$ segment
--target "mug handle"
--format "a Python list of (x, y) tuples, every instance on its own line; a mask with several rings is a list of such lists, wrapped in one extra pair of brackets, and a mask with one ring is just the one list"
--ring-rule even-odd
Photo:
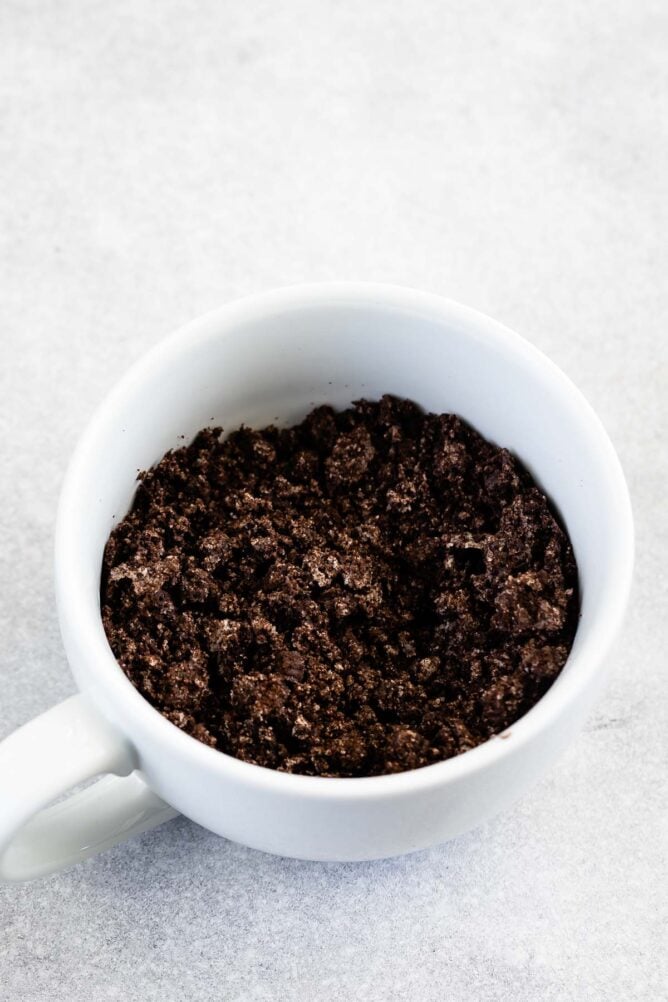
[[(0, 744), (0, 880), (21, 881), (51, 873), (88, 857), (175, 817), (178, 813), (150, 790), (136, 770), (138, 765), (135, 749), (91, 705), (84, 695), (75, 695), (49, 710), (17, 730)], [(75, 786), (97, 776), (103, 776), (97, 782), (57, 803), (52, 802)]]

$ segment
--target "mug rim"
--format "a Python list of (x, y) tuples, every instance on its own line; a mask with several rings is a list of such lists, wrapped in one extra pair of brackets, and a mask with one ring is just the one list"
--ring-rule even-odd
[[(129, 725), (124, 734), (132, 744), (134, 722), (154, 741), (177, 743), (179, 755), (187, 758), (197, 767), (216, 771), (245, 785), (322, 799), (374, 798), (401, 794), (457, 781), (524, 748), (584, 692), (592, 675), (598, 672), (619, 628), (629, 596), (634, 554), (633, 523), (628, 489), (618, 457), (598, 416), (574, 383), (545, 354), (514, 331), (485, 314), (441, 296), (400, 285), (360, 282), (325, 282), (285, 286), (237, 299), (179, 327), (138, 359), (104, 397), (80, 437), (64, 478), (57, 514), (55, 540), (55, 574), (59, 618), (77, 634), (86, 662), (86, 674), (95, 685), (91, 692), (102, 713), (107, 701), (125, 703)], [(79, 484), (85, 483), (88, 458), (95, 450), (98, 437), (113, 419), (115, 409), (149, 376), (156, 361), (176, 360), (182, 350), (210, 337), (231, 337), (240, 323), (315, 305), (325, 307), (329, 301), (332, 306), (355, 305), (420, 312), (439, 321), (475, 328), (478, 338), (518, 355), (550, 381), (601, 451), (611, 506), (616, 508), (611, 573), (603, 586), (605, 592), (576, 654), (569, 653), (570, 671), (561, 673), (541, 699), (505, 731), (458, 755), (416, 769), (377, 776), (349, 777), (308, 776), (288, 773), (243, 761), (206, 745), (172, 724), (139, 692), (124, 673), (109, 646), (100, 615), (92, 616), (86, 611), (89, 577), (76, 549), (78, 521), (75, 502)]]

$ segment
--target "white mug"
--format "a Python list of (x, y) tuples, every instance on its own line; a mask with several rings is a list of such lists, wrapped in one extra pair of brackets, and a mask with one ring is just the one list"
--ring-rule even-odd
[[(364, 860), (410, 852), (450, 838), (483, 822), (525, 792), (544, 772), (581, 726), (605, 675), (605, 660), (621, 621), (629, 592), (633, 558), (633, 525), (627, 487), (613, 447), (593, 411), (569, 380), (545, 357), (516, 334), (475, 311), (423, 292), (383, 285), (336, 283), (285, 288), (235, 302), (184, 327), (137, 362), (101, 405), (77, 447), (63, 486), (57, 521), (55, 567), (57, 601), (64, 646), (80, 692), (18, 730), (0, 745), (0, 877), (17, 881), (56, 870), (150, 828), (180, 812), (217, 834), (268, 852), (300, 858), (336, 861)], [(432, 412), (455, 412), (488, 438), (519, 456), (557, 507), (571, 537), (579, 570), (581, 615), (573, 648), (562, 672), (541, 701), (502, 734), (457, 757), (413, 771), (369, 778), (324, 778), (288, 774), (245, 763), (196, 741), (164, 718), (135, 689), (113, 657), (102, 626), (99, 595), (102, 554), (109, 532), (130, 506), (138, 474), (204, 426), (292, 424), (323, 401), (341, 409), (359, 397), (376, 398), (385, 393), (411, 398)], [(103, 778), (58, 803), (51, 803), (78, 784), (97, 776)]]

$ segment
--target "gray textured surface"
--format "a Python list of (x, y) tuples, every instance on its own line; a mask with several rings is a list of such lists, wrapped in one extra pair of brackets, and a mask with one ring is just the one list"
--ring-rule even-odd
[(3, 366), (0, 370), (1, 483), (0, 736), (73, 691), (58, 635), (51, 582), (51, 541), (58, 490), (73, 443), (97, 401), (133, 359), (176, 325), (234, 296), (293, 281), (346, 277), (394, 281), (431, 289), (479, 307), (524, 333), (573, 376), (602, 416), (618, 448), (630, 482), (637, 522), (638, 560), (632, 607), (611, 671), (609, 688), (581, 737), (528, 799), (480, 831), (415, 857), (375, 864), (330, 866), (275, 859), (223, 841), (181, 819), (67, 873), (34, 884), (0, 889), (0, 1000), (323, 1000), (655, 1000), (666, 996), (666, 588), (666, 318), (668, 314), (668, 62), (668, 13), (663, 0), (384, 2), (91, 3), (0, 2), (0, 305)]

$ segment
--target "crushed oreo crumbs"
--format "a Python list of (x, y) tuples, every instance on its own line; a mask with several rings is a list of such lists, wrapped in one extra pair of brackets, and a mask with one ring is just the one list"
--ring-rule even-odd
[(386, 396), (377, 402), (361, 400), (342, 413), (321, 405), (293, 428), (238, 429), (223, 440), (219, 427), (201, 431), (190, 444), (169, 453), (141, 477), (131, 510), (112, 532), (104, 554), (101, 588), (102, 616), (109, 643), (123, 670), (145, 698), (175, 725), (206, 744), (245, 761), (288, 772), (324, 776), (369, 776), (418, 768), (462, 753), (509, 727), (541, 698), (562, 669), (572, 644), (578, 619), (577, 575), (572, 548), (549, 503), (522, 464), (506, 450), (492, 445), (456, 416), (427, 414), (411, 401)]

